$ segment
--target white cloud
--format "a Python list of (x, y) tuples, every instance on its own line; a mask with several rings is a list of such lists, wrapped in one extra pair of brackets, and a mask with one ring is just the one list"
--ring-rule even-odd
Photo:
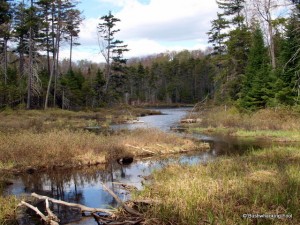
[[(119, 7), (119, 11), (113, 14), (122, 21), (116, 25), (121, 31), (116, 34), (116, 38), (123, 40), (131, 50), (127, 53), (126, 57), (131, 57), (144, 55), (163, 52), (167, 50), (180, 50), (201, 47), (202, 50), (207, 42), (207, 37), (206, 33), (210, 28), (210, 21), (216, 17), (217, 6), (214, 0), (148, 0), (148, 4), (142, 3), (138, 0), (98, 0), (101, 6), (101, 3), (106, 5), (109, 3), (113, 6)], [(78, 55), (85, 56), (93, 60), (95, 52), (99, 52), (97, 37), (97, 25), (99, 22), (99, 18), (89, 18), (87, 13), (86, 19), (81, 26), (80, 39), (81, 47), (77, 47)], [(85, 51), (92, 51), (92, 56), (89, 56)], [(187, 47), (185, 42), (194, 43)]]

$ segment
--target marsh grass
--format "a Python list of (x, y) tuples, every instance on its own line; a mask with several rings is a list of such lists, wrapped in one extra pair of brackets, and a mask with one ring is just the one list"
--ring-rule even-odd
[(282, 108), (272, 109), (262, 109), (255, 112), (249, 113), (244, 113), (240, 112), (234, 107), (225, 110), (223, 107), (213, 107), (208, 110), (196, 112), (196, 113), (191, 115), (191, 117), (199, 118), (203, 119), (200, 124), (203, 127), (224, 127), (226, 128), (231, 127), (238, 128), (242, 128), (246, 130), (300, 130), (300, 114), (298, 111), (290, 109), (290, 110)]
[(242, 113), (233, 107), (226, 110), (221, 107), (213, 107), (213, 108), (195, 113), (189, 117), (202, 118), (200, 123), (190, 125), (190, 131), (195, 132), (224, 134), (245, 137), (256, 137), (269, 138), (276, 141), (300, 141), (300, 112), (296, 110), (282, 108), (272, 109), (264, 109), (250, 113)]
[(122, 123), (128, 120), (134, 119), (138, 116), (145, 115), (150, 115), (159, 114), (159, 112), (151, 110), (136, 108), (124, 105), (119, 105), (121, 106), (110, 108), (104, 108), (98, 109), (94, 111), (81, 111), (77, 112), (66, 110), (57, 109), (41, 110), (5, 110), (0, 113), (0, 131), (5, 132), (13, 132), (21, 130), (29, 130), (37, 132), (44, 132), (50, 129), (64, 129), (69, 128), (71, 129), (89, 126), (102, 126), (106, 127), (113, 123)]
[(5, 197), (0, 196), (0, 225), (12, 225), (17, 224), (16, 220), (15, 219), (15, 210), (20, 200), (21, 199), (17, 199), (15, 196), (11, 196)]
[(237, 131), (232, 134), (232, 135), (240, 137), (253, 137), (270, 138), (274, 141), (289, 141), (287, 142), (299, 141), (300, 143), (300, 130), (298, 131), (278, 130), (257, 130), (253, 131), (243, 130), (237, 130)]
[(149, 151), (155, 154), (165, 154), (202, 149), (201, 145), (191, 140), (179, 137), (172, 134), (167, 134), (157, 130), (151, 129), (145, 129), (129, 131), (114, 135), (109, 135), (97, 134), (90, 132), (81, 130), (59, 129), (54, 129), (47, 132), (41, 132), (21, 131), (13, 133), (6, 133), (0, 132), (0, 169), (25, 169), (28, 167), (47, 168), (51, 168), (55, 166), (70, 166), (87, 165), (105, 163), (112, 159), (127, 155), (140, 156), (149, 154)]
[[(160, 224), (190, 224), (273, 224), (300, 224), (300, 185), (299, 170), (300, 154), (297, 148), (290, 147), (288, 148), (275, 147), (259, 151), (251, 152), (247, 155), (240, 157), (222, 158), (206, 165), (186, 166), (174, 165), (170, 166), (163, 170), (155, 172), (153, 182), (134, 198), (149, 198), (159, 200), (163, 203), (151, 207), (146, 213), (149, 218), (159, 218)], [(243, 218), (243, 214), (284, 214), (293, 215), (292, 219), (288, 218), (272, 219), (257, 219)]]

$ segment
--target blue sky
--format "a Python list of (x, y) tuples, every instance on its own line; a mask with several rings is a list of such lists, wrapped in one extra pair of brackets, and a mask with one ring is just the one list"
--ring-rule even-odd
[[(87, 0), (82, 0), (78, 7), (82, 11), (85, 18), (81, 26), (80, 38), (79, 41), (81, 45), (75, 48), (73, 55), (74, 60), (86, 59), (96, 62), (104, 62), (103, 57), (99, 54), (100, 50), (97, 37), (97, 25), (101, 16), (105, 15), (111, 10), (113, 15), (122, 21), (118, 23), (118, 27), (121, 31), (116, 34), (116, 38), (124, 41), (130, 50), (125, 56), (126, 58), (142, 56), (169, 51), (179, 51), (185, 49), (191, 50), (196, 49), (200, 49), (204, 50), (207, 46), (207, 33), (210, 28), (210, 21), (216, 17), (217, 7), (215, 0)], [(61, 52), (62, 58), (68, 56), (67, 48)]]

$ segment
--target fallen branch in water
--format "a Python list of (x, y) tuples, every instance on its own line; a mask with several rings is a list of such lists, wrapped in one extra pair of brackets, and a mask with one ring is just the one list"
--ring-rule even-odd
[[(46, 196), (39, 195), (35, 193), (32, 193), (31, 196), (41, 200), (45, 200), (46, 205), (46, 209), (48, 216), (44, 215), (38, 208), (26, 202), (22, 201), (19, 205), (23, 205), (28, 207), (37, 213), (46, 224), (51, 225), (59, 225), (59, 220), (57, 216), (50, 210), (49, 205), (49, 200), (50, 202), (71, 207), (78, 208), (83, 212), (91, 212), (91, 214), (94, 218), (98, 225), (105, 225), (103, 224), (112, 225), (134, 225), (141, 224), (145, 219), (142, 214), (126, 204), (111, 190), (104, 184), (102, 184), (103, 188), (114, 198), (123, 209), (116, 214), (116, 210), (105, 209), (99, 208), (93, 208), (89, 207), (79, 204), (66, 202), (61, 200), (54, 199)], [(149, 201), (140, 201), (136, 203), (149, 205), (153, 203), (153, 201)], [(126, 184), (118, 183), (121, 185), (125, 185)]]
[(103, 188), (119, 203), (127, 212), (133, 215), (141, 217), (142, 215), (142, 214), (131, 208), (126, 205), (117, 195), (104, 184), (102, 183)]
[(78, 208), (82, 211), (80, 212), (99, 212), (109, 214), (110, 216), (114, 215), (113, 210), (98, 208), (93, 208), (89, 207), (79, 204), (74, 203), (70, 203), (60, 200), (55, 199), (45, 196), (39, 195), (35, 193), (33, 193), (30, 195), (39, 199), (44, 199), (44, 200), (48, 199), (50, 201), (54, 203), (63, 205), (71, 207)]
[(46, 201), (46, 207), (48, 214), (48, 216), (46, 216), (36, 207), (24, 201), (20, 201), (22, 202), (18, 205), (20, 206), (23, 205), (31, 209), (37, 213), (46, 224), (53, 225), (59, 225), (59, 220), (56, 215), (55, 216), (52, 212), (49, 208), (49, 203), (50, 202)]

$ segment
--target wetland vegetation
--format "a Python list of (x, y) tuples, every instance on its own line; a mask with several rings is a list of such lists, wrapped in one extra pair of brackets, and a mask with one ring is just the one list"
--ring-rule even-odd
[[(288, 8), (269, 0), (217, 0), (218, 12), (207, 34), (211, 46), (204, 50), (169, 52), (126, 60), (122, 55), (129, 50), (122, 40), (114, 39), (119, 31), (115, 26), (120, 20), (110, 13), (100, 18), (97, 30), (102, 55), (107, 59), (101, 64), (85, 60), (72, 63), (72, 49), (79, 34), (83, 18), (77, 4), (71, 0), (61, 1), (10, 1), (1, 1), (0, 30), (0, 146), (0, 225), (15, 224), (15, 209), (21, 199), (13, 194), (4, 194), (13, 181), (20, 181), (19, 192), (27, 194), (33, 189), (60, 198), (65, 195), (65, 189), (72, 189), (71, 201), (85, 200), (82, 184), (85, 179), (89, 190), (92, 185), (101, 186), (101, 182), (91, 182), (101, 177), (100, 166), (105, 165), (104, 181), (114, 185), (114, 176), (126, 182), (126, 169), (141, 173), (154, 164), (151, 160), (135, 164), (132, 168), (121, 165), (114, 168), (117, 159), (126, 157), (135, 159), (146, 156), (172, 156), (176, 153), (202, 152), (195, 164), (172, 160), (162, 166), (155, 167), (156, 171), (145, 181), (138, 180), (139, 185), (145, 185), (144, 189), (133, 193), (136, 200), (147, 199), (157, 200), (155, 204), (140, 208), (144, 216), (143, 224), (300, 224), (299, 200), (300, 196), (299, 162), (300, 122), (300, 80), (299, 76), (300, 60), (300, 1), (290, 0)], [(138, 122), (137, 116), (154, 115), (159, 112), (128, 106), (177, 105), (198, 103), (187, 118), (194, 119), (195, 123), (182, 125), (186, 133), (180, 135), (155, 129), (111, 130), (111, 124)], [(219, 136), (230, 136), (242, 141), (245, 137), (253, 139), (256, 144), (237, 147), (229, 141), (230, 149), (221, 145), (222, 151), (229, 154), (218, 154)], [(60, 53), (66, 43), (70, 44), (70, 59), (60, 60)], [(82, 183), (74, 181), (79, 177), (65, 171), (80, 168), (83, 175)], [(209, 144), (196, 139), (196, 135), (209, 137)], [(259, 145), (258, 140), (269, 140), (268, 147)], [(53, 171), (58, 171), (58, 181), (54, 179)], [(276, 11), (281, 11), (287, 12), (282, 18)], [(105, 196), (91, 190), (99, 195), (109, 204)], [(172, 124), (162, 124), (168, 130)], [(31, 178), (38, 178), (37, 186)], [(255, 218), (271, 216), (277, 218)], [(87, 171), (92, 166), (97, 169)]]

